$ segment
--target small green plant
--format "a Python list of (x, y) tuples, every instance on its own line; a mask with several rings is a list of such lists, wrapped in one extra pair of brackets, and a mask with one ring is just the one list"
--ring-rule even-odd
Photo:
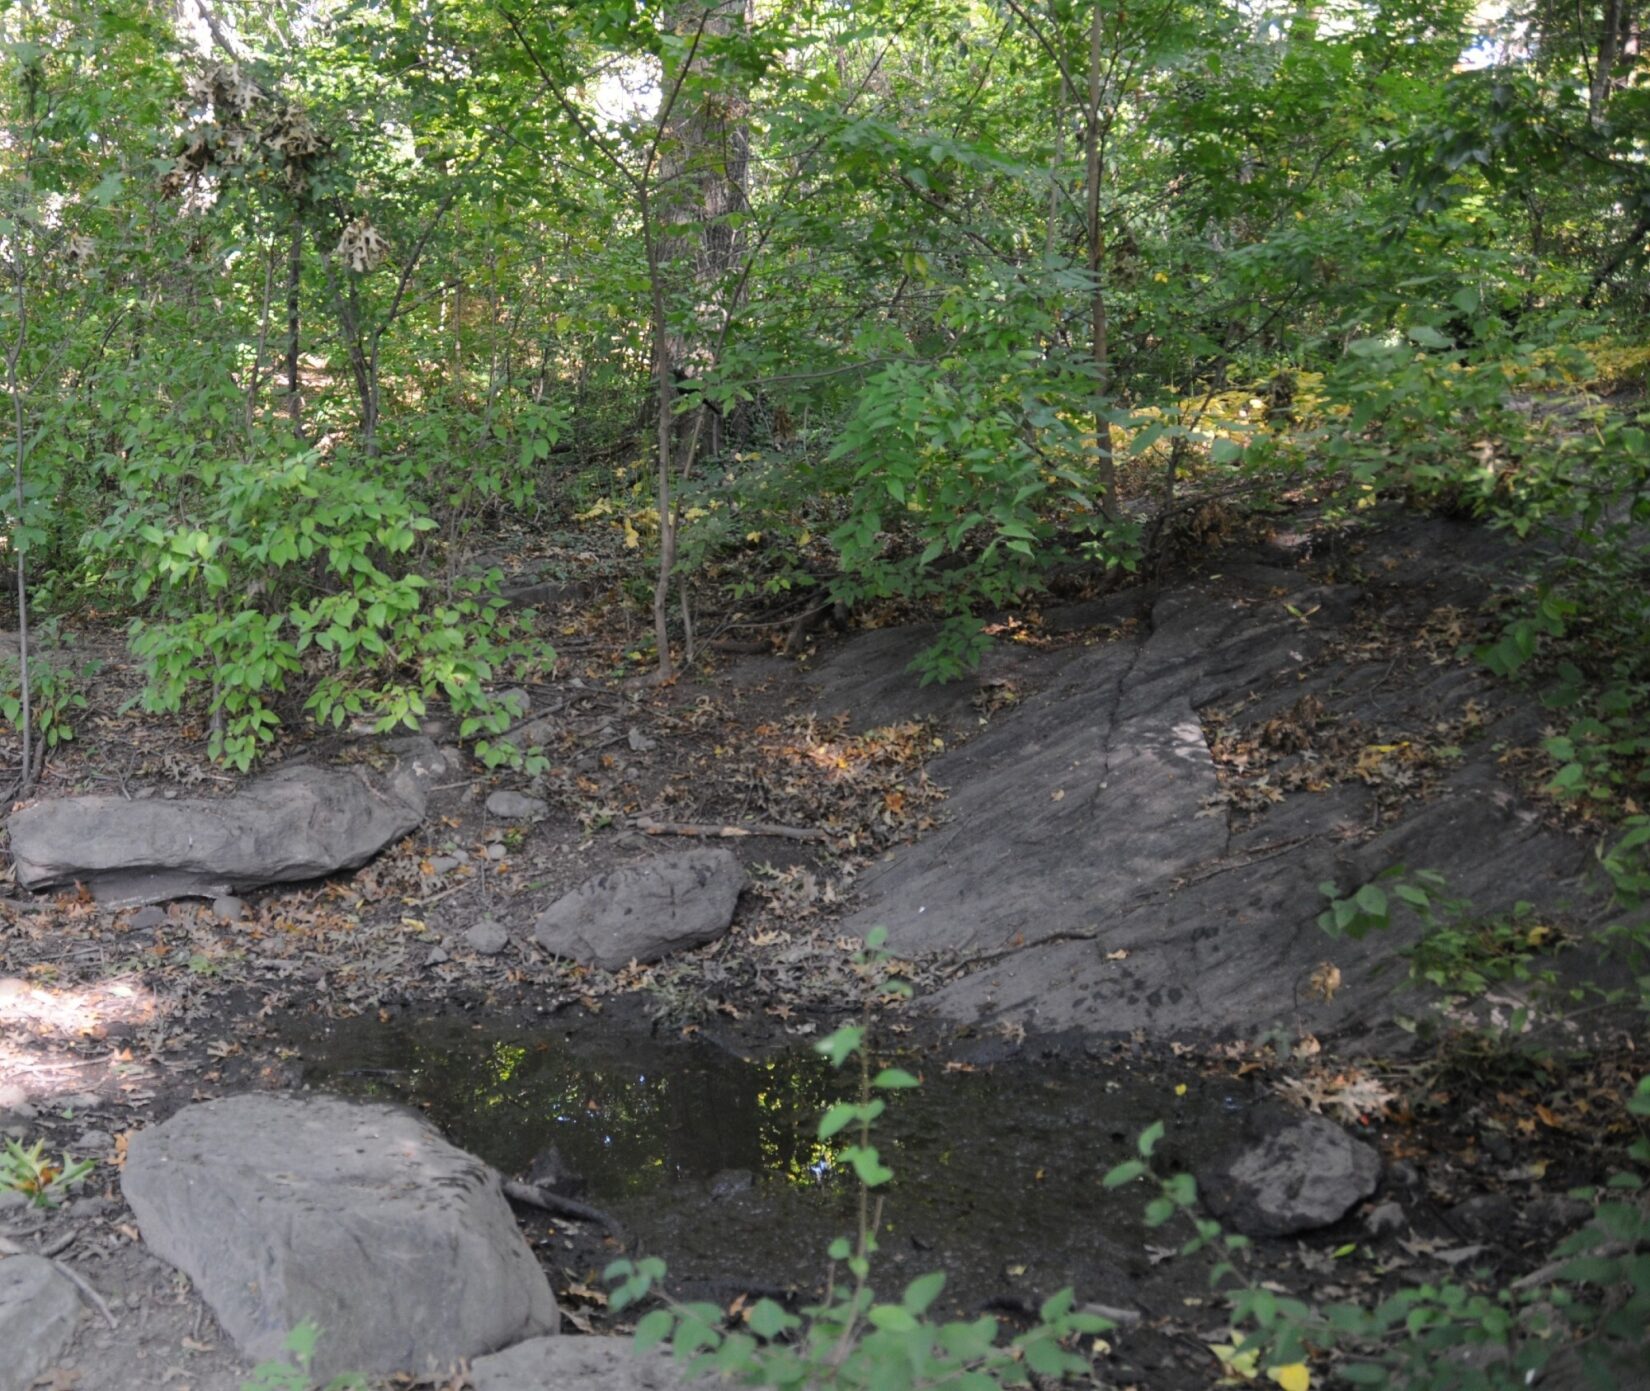
[[(74, 738), (74, 717), (87, 708), (86, 685), (101, 664), (90, 662), (74, 667), (38, 662), (31, 667), (31, 717), (37, 734), (48, 750)], [(15, 662), (0, 662), (0, 718), (15, 727), (22, 717), (22, 690), (19, 670)]]
[(38, 1140), (26, 1150), (16, 1140), (8, 1140), (0, 1154), (0, 1192), (16, 1191), (29, 1198), (33, 1207), (54, 1208), (71, 1185), (83, 1178), (96, 1167), (93, 1160), (74, 1161), (66, 1152), (55, 1161), (45, 1153), (45, 1141)]
[[(315, 1383), (310, 1371), (321, 1333), (320, 1327), (312, 1320), (303, 1320), (289, 1334), (285, 1343), (286, 1351), (291, 1355), (292, 1361), (266, 1361), (255, 1367), (248, 1380), (242, 1383), (242, 1391), (314, 1391)], [(324, 1391), (365, 1391), (369, 1384), (364, 1376), (356, 1373), (343, 1373), (325, 1383)]]
[[(873, 1128), (885, 1110), (887, 1094), (920, 1085), (917, 1078), (900, 1067), (873, 1069), (867, 1043), (872, 1009), (879, 1002), (909, 997), (910, 985), (889, 972), (884, 929), (871, 932), (854, 962), (867, 982), (864, 1016), (815, 1044), (835, 1069), (857, 1060), (860, 1075), (857, 1098), (830, 1105), (817, 1126), (821, 1141), (850, 1135), (836, 1157), (857, 1179), (859, 1210), (856, 1236), (840, 1237), (829, 1246), (829, 1274), (822, 1301), (794, 1315), (773, 1299), (760, 1299), (745, 1313), (745, 1329), (727, 1331), (722, 1310), (715, 1304), (665, 1301), (642, 1316), (635, 1333), (639, 1351), (667, 1344), (689, 1371), (713, 1370), (780, 1391), (806, 1387), (895, 1391), (942, 1385), (962, 1391), (990, 1391), (1088, 1371), (1090, 1362), (1071, 1346), (1079, 1338), (1111, 1329), (1110, 1321), (1076, 1310), (1073, 1292), (1064, 1289), (1042, 1303), (1037, 1325), (1004, 1343), (996, 1318), (938, 1322), (929, 1315), (945, 1284), (944, 1272), (927, 1273), (910, 1282), (897, 1302), (878, 1301), (870, 1283), (883, 1205), (877, 1192), (895, 1177), (872, 1140)], [(663, 1260), (616, 1261), (605, 1274), (615, 1286), (610, 1305), (617, 1312), (658, 1293), (667, 1271)]]
[(1539, 917), (1530, 903), (1521, 901), (1506, 915), (1485, 915), (1475, 912), (1469, 900), (1446, 895), (1447, 880), (1432, 870), (1409, 871), (1402, 865), (1392, 867), (1344, 898), (1332, 882), (1318, 886), (1329, 903), (1316, 922), (1328, 935), (1355, 939), (1390, 928), (1395, 907), (1407, 911), (1423, 925), (1422, 937), (1400, 953), (1407, 960), (1411, 982), (1429, 984), (1451, 995), (1479, 996), (1496, 983), (1556, 983), (1553, 971), (1534, 966), (1535, 961), (1561, 947), (1567, 939), (1561, 930)]

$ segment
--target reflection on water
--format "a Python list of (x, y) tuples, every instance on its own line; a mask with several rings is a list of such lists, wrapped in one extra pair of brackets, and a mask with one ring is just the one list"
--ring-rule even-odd
[[(360, 1019), (298, 1041), (309, 1086), (418, 1103), (449, 1138), (508, 1173), (520, 1173), (551, 1143), (586, 1184), (585, 1197), (615, 1213), (648, 1250), (666, 1255), (679, 1287), (712, 1290), (744, 1280), (808, 1286), (817, 1281), (828, 1241), (852, 1228), (855, 1191), (814, 1133), (822, 1109), (856, 1085), (807, 1050), (748, 1061), (708, 1044), (663, 1042), (592, 1021), (574, 1032), (490, 1033), (457, 1019), (385, 1024)], [(1100, 1188), (1102, 1174), (1132, 1153), (1134, 1136), (1155, 1119), (1169, 1125), (1160, 1156), (1171, 1165), (1192, 1166), (1235, 1129), (1248, 1096), (1223, 1080), (1089, 1063), (1015, 1062), (977, 1071), (947, 1070), (942, 1060), (903, 1059), (925, 1085), (893, 1096), (876, 1138), (898, 1177), (887, 1189), (883, 1257), (904, 1278), (935, 1267), (951, 1271), (950, 1294), (962, 1302), (1037, 1295), (1074, 1282), (1095, 1298), (1122, 1298), (1146, 1267), (1139, 1194), (1118, 1196)], [(730, 1170), (750, 1172), (750, 1186), (712, 1180)]]
[(842, 1080), (810, 1052), (748, 1062), (709, 1045), (670, 1045), (636, 1037), (488, 1036), (459, 1021), (425, 1021), (409, 1026), (351, 1022), (303, 1042), (306, 1082), (313, 1087), (420, 1103), (449, 1138), (508, 1173), (522, 1172), (538, 1153), (553, 1143), (596, 1201), (615, 1201), (709, 1179), (724, 1170), (746, 1170), (757, 1176), (815, 1187), (830, 1167), (831, 1148), (813, 1138), (816, 1116), (841, 1090)]

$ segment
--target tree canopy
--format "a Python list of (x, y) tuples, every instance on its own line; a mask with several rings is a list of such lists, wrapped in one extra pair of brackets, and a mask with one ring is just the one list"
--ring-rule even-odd
[(504, 727), (486, 692), (493, 675), (554, 659), (499, 614), (473, 541), (488, 518), (581, 520), (622, 538), (649, 593), (653, 661), (667, 677), (694, 648), (693, 614), (746, 603), (900, 604), (943, 620), (925, 670), (944, 680), (977, 658), (990, 614), (1074, 561), (1128, 570), (1159, 549), (1180, 505), (1214, 494), (1308, 495), (1350, 508), (1394, 491), (1517, 520), (1575, 508), (1578, 467), (1594, 493), (1621, 486), (1641, 443), (1599, 451), (1520, 407), (1529, 394), (1631, 375), (1645, 301), (1650, 182), (1637, 6), (1070, 0), (742, 0), (305, 3), (38, 0), (4, 5), (0, 330), (15, 446), (9, 538), (20, 592), (46, 614), (86, 605), (129, 618), (152, 709), (208, 708), (217, 754), (245, 768), (292, 714), (400, 723), (445, 700), (478, 736)]

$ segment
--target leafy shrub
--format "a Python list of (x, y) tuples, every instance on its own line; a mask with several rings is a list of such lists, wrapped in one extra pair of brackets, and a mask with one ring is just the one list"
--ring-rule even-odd
[[(506, 645), (508, 619), (486, 582), (445, 602), (432, 603), (427, 581), (408, 567), (418, 536), (436, 525), (413, 508), (402, 491), (310, 450), (297, 455), (211, 466), (184, 487), (164, 454), (157, 463), (135, 455), (122, 482), (123, 501), (92, 540), (151, 610), (132, 624), (132, 648), (148, 664), (147, 709), (170, 713), (201, 693), (213, 720), (210, 753), (245, 770), (282, 723), (275, 704), (294, 682), (309, 686), (305, 707), (318, 721), (337, 726), (352, 718), (371, 718), (380, 730), (415, 724), (435, 699), (444, 699), (461, 719), (465, 735), (502, 732), (510, 717), (491, 700), (484, 687), (506, 661), (529, 655)], [(496, 760), (511, 753), (505, 744), (487, 749)]]

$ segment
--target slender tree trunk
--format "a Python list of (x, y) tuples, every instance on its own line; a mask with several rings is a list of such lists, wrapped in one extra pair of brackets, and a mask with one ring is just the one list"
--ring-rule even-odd
[(668, 617), (671, 578), (677, 556), (672, 487), (674, 470), (675, 406), (675, 373), (660, 245), (645, 184), (640, 194), (642, 227), (648, 262), (656, 405), (657, 502), (660, 531), (660, 549), (652, 609), (660, 681), (668, 681), (674, 673), (670, 649)]
[(1110, 421), (1108, 416), (1110, 375), (1107, 307), (1105, 294), (1100, 194), (1105, 172), (1101, 148), (1101, 113), (1104, 37), (1102, 0), (1095, 0), (1091, 23), (1085, 143), (1088, 268), (1091, 279), (1091, 352), (1094, 374), (1096, 471), (1102, 493), (1101, 508), (1109, 519), (1117, 519), (1116, 472)]
[[(677, 375), (701, 375), (715, 367), (713, 342), (721, 342), (728, 319), (735, 311), (725, 283), (739, 260), (742, 236), (731, 217), (745, 207), (750, 151), (746, 97), (742, 91), (720, 90), (662, 114), (657, 202), (650, 200), (643, 216), (654, 232), (648, 238), (649, 270), (653, 296), (655, 374), (658, 390), (660, 556), (653, 612), (661, 681), (674, 672), (668, 644), (668, 613), (679, 523), (675, 479), (692, 471), (705, 431), (707, 409), (702, 399), (689, 420), (676, 420)], [(754, 0), (689, 0), (675, 27), (703, 38), (722, 38), (754, 20)], [(690, 265), (696, 324), (691, 337), (670, 332), (665, 284), (675, 265)], [(700, 44), (695, 42), (685, 70), (666, 74), (666, 87), (674, 91), (706, 72)], [(681, 227), (692, 222), (701, 227), (695, 243)], [(686, 623), (686, 582), (680, 585)]]
[(1056, 248), (1061, 190), (1059, 180), (1060, 172), (1065, 160), (1065, 134), (1066, 104), (1070, 95), (1063, 75), (1060, 80), (1055, 110), (1054, 139), (1050, 175), (1050, 185), (1045, 236), (1045, 263), (1052, 263)]
[(301, 441), (304, 437), (299, 371), (300, 327), (300, 287), (302, 267), (303, 233), (298, 214), (294, 213), (288, 248), (286, 372), (287, 406), (295, 436)]
[(28, 307), (21, 248), (14, 247), (14, 293), (17, 315), (17, 330), (6, 356), (6, 384), (13, 406), (15, 516), (14, 529), (10, 541), (15, 558), (15, 575), (19, 644), (21, 765), (18, 795), (27, 798), (33, 790), (32, 703), (25, 533), (25, 470), (27, 450), (26, 425), (19, 366), (27, 338)]
[(1621, 0), (1605, 0), (1595, 65), (1589, 90), (1589, 118), (1594, 127), (1602, 126), (1614, 68), (1620, 55), (1623, 23)]
[(266, 271), (260, 316), (258, 340), (254, 355), (246, 394), (245, 423), (249, 457), (255, 446), (256, 415), (270, 327), (277, 259), (276, 247), (272, 240), (266, 256)]

